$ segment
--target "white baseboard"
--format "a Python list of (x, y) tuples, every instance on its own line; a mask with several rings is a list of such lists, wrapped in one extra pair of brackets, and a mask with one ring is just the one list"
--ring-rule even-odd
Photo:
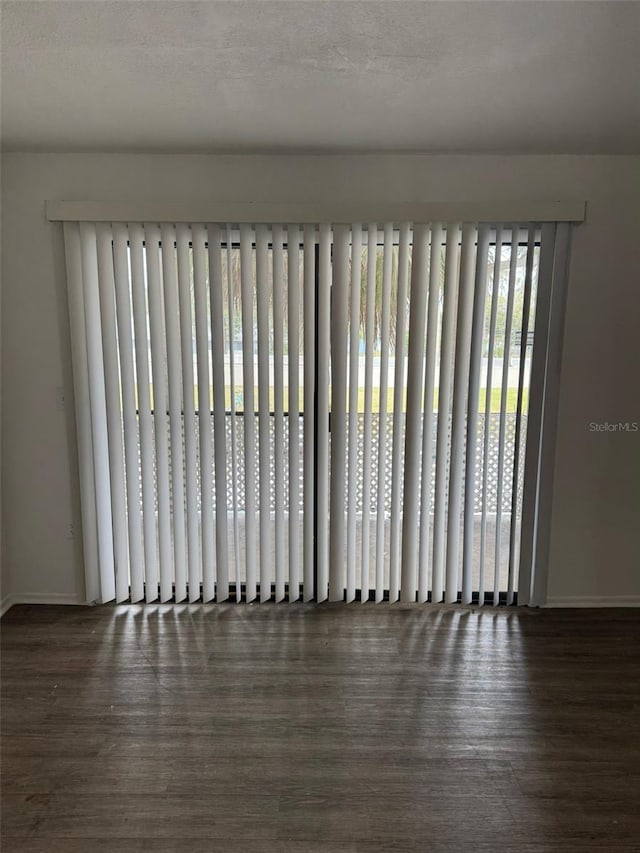
[(39, 593), (27, 593), (6, 596), (2, 601), (0, 608), (0, 616), (4, 615), (11, 607), (17, 604), (40, 604), (63, 605), (86, 605), (86, 601), (81, 600), (76, 594), (55, 593), (43, 594)]
[(544, 607), (551, 608), (587, 608), (620, 607), (640, 607), (640, 595), (628, 595), (626, 596), (571, 596), (549, 597)]
[(7, 595), (1, 600), (0, 605), (0, 618), (16, 603), (13, 595)]

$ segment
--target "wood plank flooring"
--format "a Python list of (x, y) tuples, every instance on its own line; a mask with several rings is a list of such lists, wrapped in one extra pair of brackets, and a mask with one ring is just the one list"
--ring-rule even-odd
[(633, 610), (533, 610), (357, 604), (347, 605), (215, 605), (68, 607), (14, 606), (2, 620), (2, 853), (137, 853), (141, 851), (251, 853), (371, 853), (378, 851), (453, 853), (640, 851), (640, 613)]

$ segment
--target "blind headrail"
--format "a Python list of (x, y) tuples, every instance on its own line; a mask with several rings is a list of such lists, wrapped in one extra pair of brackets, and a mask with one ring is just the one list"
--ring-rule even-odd
[(432, 202), (390, 203), (385, 201), (354, 203), (329, 202), (311, 203), (233, 202), (95, 201), (67, 201), (49, 200), (44, 203), (47, 221), (155, 223), (222, 223), (239, 224), (274, 223), (315, 223), (392, 222), (396, 223), (465, 222), (483, 223), (528, 222), (583, 222), (586, 216), (586, 202), (577, 200), (528, 200), (512, 201), (492, 200), (468, 202)]

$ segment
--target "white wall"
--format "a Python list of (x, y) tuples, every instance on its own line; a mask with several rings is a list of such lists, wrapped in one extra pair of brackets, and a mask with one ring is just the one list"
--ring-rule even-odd
[[(9, 595), (10, 581), (8, 563), (4, 556), (4, 539), (2, 536), (3, 523), (2, 504), (2, 459), (0, 454), (0, 616), (2, 613), (2, 602), (7, 602)], [(2, 345), (1, 335), (2, 323), (1, 316), (2, 312), (1, 283), (2, 276), (0, 274), (0, 375), (1, 377)], [(0, 393), (0, 449), (2, 445), (2, 418), (1, 411), (2, 397)], [(2, 171), (0, 163), (0, 187), (1, 185)], [(0, 204), (0, 230), (1, 228), (1, 206)]]
[[(574, 232), (558, 432), (549, 580), (549, 598), (640, 596), (640, 434), (594, 433), (588, 428), (591, 421), (640, 421), (640, 241), (638, 235), (640, 200), (640, 157), (364, 156), (277, 156), (89, 155), (7, 154), (3, 156), (2, 221), (2, 475), (4, 550), (12, 592), (17, 598), (45, 595), (55, 600), (83, 599), (80, 541), (69, 537), (69, 524), (80, 525), (61, 226), (45, 222), (44, 200), (207, 200), (328, 200), (462, 201), (491, 199), (587, 199), (588, 221)], [(59, 411), (57, 401), (59, 387), (65, 388), (67, 408)]]

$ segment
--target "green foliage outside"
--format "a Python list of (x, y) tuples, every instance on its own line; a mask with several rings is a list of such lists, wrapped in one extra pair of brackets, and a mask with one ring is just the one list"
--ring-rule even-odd
[[(507, 413), (515, 413), (517, 406), (517, 388), (509, 388), (507, 391), (506, 408)], [(495, 413), (500, 411), (501, 405), (501, 388), (493, 388), (491, 394), (491, 412)], [(380, 411), (380, 396), (379, 389), (373, 387), (372, 394), (372, 410), (375, 414)], [(365, 409), (365, 397), (364, 388), (360, 387), (358, 391), (358, 412), (363, 413)], [(485, 389), (480, 389), (478, 412), (483, 414), (485, 410), (486, 394)], [(393, 412), (394, 394), (393, 389), (389, 389), (387, 396), (387, 412)], [(225, 387), (225, 402), (227, 411), (231, 410), (231, 399), (230, 386)], [(271, 412), (275, 409), (274, 394), (274, 389), (272, 385), (269, 390), (269, 404)], [(242, 412), (242, 393), (236, 391), (236, 409)], [(288, 412), (288, 390), (285, 386), (283, 395), (284, 403), (284, 411)], [(528, 389), (525, 389), (523, 395), (523, 408), (526, 412), (528, 402)], [(254, 409), (258, 410), (258, 387), (254, 386)], [(304, 407), (304, 395), (301, 390), (298, 410), (303, 411)], [(438, 399), (438, 389), (435, 389), (434, 400), (434, 411), (437, 411)], [(195, 407), (198, 408), (198, 394), (197, 386), (194, 390)], [(210, 393), (210, 408), (213, 408), (213, 392), (211, 388)], [(403, 396), (403, 411), (406, 411), (406, 392)]]

